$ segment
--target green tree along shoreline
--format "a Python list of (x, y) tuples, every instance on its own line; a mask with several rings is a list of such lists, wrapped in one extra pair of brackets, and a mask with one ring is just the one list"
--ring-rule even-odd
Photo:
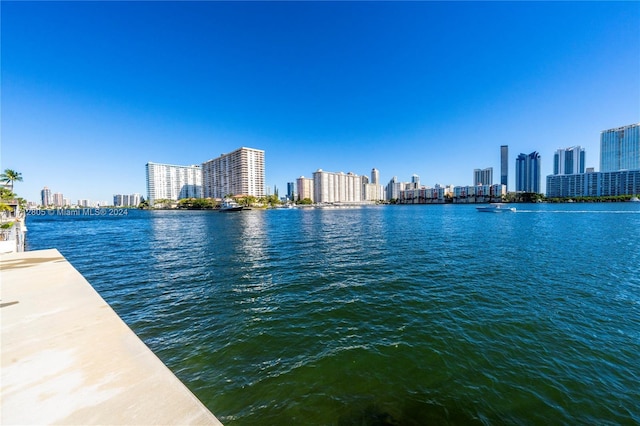
[[(186, 198), (176, 201), (161, 199), (155, 200), (154, 205), (155, 209), (168, 209), (172, 208), (192, 210), (200, 210), (217, 209), (221, 207), (222, 201), (210, 198)], [(249, 196), (237, 196), (229, 195), (224, 198), (234, 198), (237, 203), (245, 207), (250, 207), (265, 208), (279, 206), (281, 203), (276, 194), (268, 196), (261, 197)], [(141, 205), (140, 209), (149, 207), (148, 202), (145, 207)]]
[[(574, 197), (552, 198), (545, 198), (544, 201), (551, 203), (565, 203), (569, 202), (584, 203), (591, 203), (614, 202), (626, 202), (630, 201), (633, 195), (620, 195), (616, 196), (612, 196), (590, 197)], [(640, 196), (640, 194), (635, 196), (637, 197)]]
[[(543, 194), (535, 193), (510, 193), (503, 197), (503, 202), (508, 203), (597, 203), (624, 202), (629, 202), (634, 195), (603, 196), (599, 197), (559, 197), (547, 198)], [(161, 199), (155, 200), (155, 207), (150, 207), (148, 202), (141, 203), (140, 208), (170, 209), (203, 210), (216, 209), (220, 208), (221, 201), (209, 198), (187, 198), (176, 201), (165, 199)], [(249, 196), (243, 197), (234, 197), (239, 204), (246, 207), (263, 208), (275, 207), (281, 204), (274, 194), (270, 196), (260, 197)], [(311, 205), (314, 203), (308, 198), (292, 203), (296, 205)], [(391, 200), (388, 204), (397, 204), (397, 200)], [(452, 199), (447, 202), (451, 203)]]

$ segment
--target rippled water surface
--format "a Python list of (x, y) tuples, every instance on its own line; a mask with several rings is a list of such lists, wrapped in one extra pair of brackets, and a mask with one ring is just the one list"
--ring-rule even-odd
[(477, 213), (473, 206), (391, 206), (348, 209), (289, 209), (221, 214), (216, 212), (132, 211), (126, 216), (28, 217), (28, 249), (57, 248), (86, 278), (157, 355), (176, 373), (216, 416), (227, 425), (333, 424), (338, 425), (506, 424), (640, 424), (640, 205), (629, 203), (576, 205), (519, 205), (516, 214)]

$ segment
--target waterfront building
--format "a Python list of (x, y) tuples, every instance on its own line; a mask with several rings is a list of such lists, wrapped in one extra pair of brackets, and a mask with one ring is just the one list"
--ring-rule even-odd
[(64, 205), (64, 197), (62, 193), (54, 193), (53, 196), (53, 205), (56, 207), (63, 207)]
[(295, 187), (295, 183), (293, 182), (288, 182), (287, 185), (287, 200), (291, 200), (291, 201), (296, 199)]
[(547, 182), (546, 197), (551, 198), (580, 197), (592, 197), (626, 195), (635, 195), (640, 194), (640, 169), (635, 170), (627, 170), (611, 172), (590, 172), (578, 174), (560, 175), (551, 175), (547, 176)]
[(369, 201), (379, 201), (384, 200), (384, 187), (380, 184), (379, 171), (374, 167), (371, 172), (371, 183), (364, 183), (364, 200)]
[(500, 147), (501, 159), (501, 179), (500, 183), (508, 189), (508, 145), (503, 145)]
[(518, 192), (539, 193), (541, 186), (541, 157), (539, 153), (535, 151), (527, 155), (523, 153), (519, 154), (516, 160), (516, 191)]
[(493, 166), (485, 169), (474, 169), (474, 185), (493, 185)]
[(400, 193), (403, 189), (403, 183), (398, 181), (397, 176), (394, 176), (389, 182), (386, 187), (385, 192), (385, 198), (387, 201), (394, 200), (398, 200), (400, 196)]
[(365, 183), (364, 186), (364, 200), (369, 201), (380, 201), (384, 199), (384, 193), (383, 186), (379, 184), (373, 183)]
[(507, 186), (502, 184), (481, 184), (483, 185), (465, 186), (457, 186), (453, 187), (452, 193), (453, 203), (474, 203), (497, 202), (501, 201), (503, 196), (507, 194)]
[(51, 190), (47, 187), (45, 186), (41, 191), (41, 205), (44, 207), (48, 206), (53, 204), (53, 200)]
[(420, 179), (418, 175), (417, 174), (413, 174), (411, 180), (411, 188), (415, 189), (419, 189), (420, 187)]
[(113, 200), (113, 207), (127, 207), (131, 206), (136, 207), (140, 204), (141, 200), (140, 194), (136, 193), (131, 195), (123, 194), (118, 194), (114, 195)]
[(154, 205), (156, 200), (163, 199), (176, 201), (185, 198), (202, 198), (202, 172), (200, 166), (196, 165), (187, 166), (164, 164), (150, 162), (146, 164), (147, 197), (150, 207)]
[(202, 164), (202, 179), (204, 198), (223, 198), (230, 194), (260, 197), (265, 197), (265, 159), (263, 150), (242, 147), (232, 152), (210, 160)]
[(380, 184), (379, 175), (379, 171), (375, 168), (373, 168), (371, 172), (371, 183), (374, 184)]
[(365, 183), (368, 183), (368, 179), (364, 176), (360, 176), (350, 172), (346, 174), (342, 172), (329, 172), (319, 169), (313, 173), (314, 189), (314, 201), (317, 203), (358, 203), (364, 201), (363, 191)]
[(80, 207), (91, 207), (91, 204), (89, 199), (79, 199), (77, 203), (77, 206)]
[(640, 123), (629, 125), (602, 131), (600, 135), (600, 172), (607, 172), (623, 170), (631, 170), (640, 169)]
[(436, 184), (434, 188), (423, 187), (417, 188), (412, 188), (410, 183), (407, 189), (401, 190), (398, 199), (398, 203), (403, 204), (445, 204), (453, 194), (453, 186), (443, 186)]
[(554, 168), (553, 175), (559, 175), (585, 173), (585, 150), (580, 146), (574, 146), (563, 149), (558, 149), (554, 155)]
[(310, 199), (313, 203), (314, 199), (314, 182), (313, 178), (305, 178), (303, 175), (296, 180), (298, 195), (298, 201), (306, 199)]

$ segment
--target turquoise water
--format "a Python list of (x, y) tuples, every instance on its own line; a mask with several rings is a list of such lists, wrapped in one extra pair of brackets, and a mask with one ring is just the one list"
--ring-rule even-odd
[(125, 216), (29, 216), (28, 249), (57, 248), (88, 280), (156, 354), (176, 373), (216, 416), (227, 425), (331, 424), (336, 425), (510, 424), (640, 424), (640, 205), (629, 203), (608, 204), (518, 205), (516, 214), (477, 213), (474, 206), (388, 206), (347, 209), (253, 210), (230, 214), (211, 212), (131, 211)]

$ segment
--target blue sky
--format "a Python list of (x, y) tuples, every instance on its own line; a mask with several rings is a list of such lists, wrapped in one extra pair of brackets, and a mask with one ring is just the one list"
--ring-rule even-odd
[(520, 153), (541, 152), (544, 176), (551, 173), (554, 150), (578, 144), (587, 148), (587, 166), (599, 167), (599, 131), (640, 121), (640, 2), (205, 2), (1, 2), (1, 166), (22, 172), (24, 182), (16, 184), (16, 191), (28, 200), (39, 201), (39, 191), (45, 185), (71, 199), (111, 200), (114, 193), (145, 193), (145, 163), (197, 164), (244, 146), (265, 150), (267, 184), (284, 195), (287, 183), (302, 175), (310, 177), (317, 168), (368, 175), (375, 166), (384, 184), (394, 176), (405, 182), (418, 173), (423, 184), (472, 185), (474, 168), (494, 167), (494, 181), (499, 180), (499, 145), (509, 144), (510, 189), (514, 187), (515, 157)]

